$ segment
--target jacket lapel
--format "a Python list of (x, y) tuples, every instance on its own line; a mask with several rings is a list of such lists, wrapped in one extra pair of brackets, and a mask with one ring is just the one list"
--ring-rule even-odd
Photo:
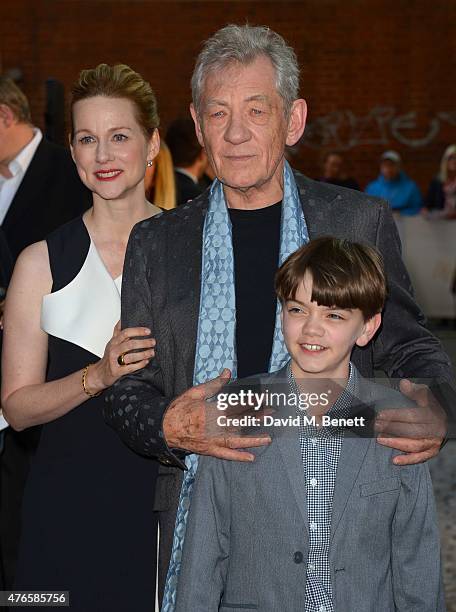
[(305, 177), (298, 172), (294, 172), (294, 176), (298, 187), (302, 206), (310, 240), (314, 239), (320, 235), (331, 234), (330, 214), (328, 214), (328, 201), (320, 202), (320, 198), (314, 192), (311, 182)]
[[(360, 470), (363, 464), (366, 454), (371, 442), (371, 436), (363, 437), (359, 437), (352, 432), (344, 437), (338, 465), (333, 500), (333, 505), (331, 523), (331, 541), (335, 534), (342, 517)], [(359, 407), (362, 406), (368, 407), (372, 400), (372, 393), (370, 388), (365, 382), (355, 367), (355, 386), (351, 409), (354, 413), (359, 414)]]
[[(302, 517), (306, 532), (308, 535), (308, 518), (307, 507), (306, 484), (303, 464), (302, 464), (298, 430), (294, 427), (286, 426), (281, 428), (274, 427), (274, 436), (272, 444), (277, 444), (281, 455), (293, 494)], [(268, 387), (271, 392), (271, 383), (276, 379), (275, 385), (273, 389), (274, 393), (289, 393), (289, 387), (288, 382), (285, 382), (287, 377), (287, 365), (284, 368), (272, 374), (268, 380), (269, 385)], [(281, 417), (296, 416), (294, 407), (284, 408), (283, 407), (272, 416)]]
[(302, 465), (300, 446), (299, 443), (299, 436), (296, 431), (293, 433), (294, 427), (289, 427), (290, 432), (279, 432), (272, 442), (277, 444), (281, 454), (292, 491), (301, 514), (306, 531), (308, 533), (308, 518), (307, 507), (306, 486), (303, 463)]
[(334, 536), (341, 519), (361, 467), (368, 448), (371, 442), (371, 438), (349, 437), (346, 436), (343, 441), (341, 452), (338, 465), (333, 500), (333, 505), (331, 523), (331, 541)]
[(308, 231), (311, 240), (321, 236), (330, 235), (341, 238), (348, 238), (352, 235), (354, 240), (357, 236), (356, 223), (356, 219), (349, 208), (338, 205), (339, 201), (341, 197), (339, 193), (334, 194), (325, 184), (309, 179), (297, 171), (293, 171), (298, 188)]
[(192, 386), (198, 325), (200, 298), (202, 248), (204, 220), (208, 205), (208, 190), (190, 203), (181, 206), (175, 218), (175, 223), (169, 228), (168, 243), (168, 284), (171, 325), (185, 365), (188, 386)]

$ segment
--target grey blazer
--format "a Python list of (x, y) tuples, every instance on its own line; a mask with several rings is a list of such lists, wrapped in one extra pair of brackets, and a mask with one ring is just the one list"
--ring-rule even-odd
[[(244, 612), (249, 609), (264, 612), (304, 612), (308, 547), (308, 526), (305, 477), (300, 451), (298, 428), (273, 429), (273, 441), (269, 447), (253, 450), (256, 456), (254, 463), (229, 462), (207, 457), (200, 458), (190, 509), (177, 594), (176, 612)], [(444, 612), (445, 607), (441, 573), (439, 535), (430, 475), (426, 464), (401, 467), (392, 464), (393, 451), (378, 444), (373, 438), (344, 436), (334, 491), (329, 559), (334, 607), (335, 612)], [(372, 408), (404, 404), (404, 398), (393, 390), (362, 380), (358, 396)], [(282, 373), (265, 377), (262, 381), (271, 391), (271, 382)]]
[[(183, 466), (178, 454), (168, 449), (162, 434), (161, 422), (166, 408), (175, 397), (192, 386), (199, 307), (203, 226), (208, 204), (208, 190), (196, 199), (180, 207), (139, 223), (133, 229), (126, 252), (122, 290), (122, 327), (148, 326), (157, 340), (156, 356), (145, 369), (119, 379), (106, 395), (105, 419), (136, 452), (157, 457), (162, 464), (157, 482), (149, 484), (156, 487), (156, 510), (160, 512), (161, 545), (159, 578), (161, 592), (168, 563), (178, 497)], [(384, 311), (382, 328), (376, 339), (363, 349), (356, 347), (351, 358), (363, 376), (372, 377), (374, 368), (385, 371), (391, 377), (420, 377), (452, 381), (451, 363), (439, 342), (424, 326), (424, 318), (413, 298), (410, 280), (401, 259), (399, 238), (389, 206), (386, 202), (359, 192), (311, 180), (295, 172), (310, 239), (326, 234), (376, 245), (383, 255), (389, 283), (389, 297)]]

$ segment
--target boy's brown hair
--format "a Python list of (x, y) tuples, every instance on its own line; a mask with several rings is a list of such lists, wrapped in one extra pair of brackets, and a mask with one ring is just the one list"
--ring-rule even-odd
[(312, 275), (312, 301), (328, 307), (349, 308), (362, 310), (365, 322), (382, 310), (386, 299), (387, 287), (382, 257), (376, 249), (370, 246), (332, 237), (320, 237), (302, 247), (288, 257), (276, 274), (275, 289), (281, 303), (295, 299), (297, 290), (307, 271)]

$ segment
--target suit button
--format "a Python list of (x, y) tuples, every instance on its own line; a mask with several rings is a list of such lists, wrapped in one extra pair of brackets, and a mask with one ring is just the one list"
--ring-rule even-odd
[(299, 564), (303, 562), (303, 553), (300, 551), (296, 551), (294, 554), (294, 562), (297, 564)]

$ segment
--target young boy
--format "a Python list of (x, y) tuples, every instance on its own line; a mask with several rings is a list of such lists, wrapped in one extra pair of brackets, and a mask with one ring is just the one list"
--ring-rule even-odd
[[(281, 372), (260, 377), (261, 389), (269, 395), (287, 390), (285, 406), (278, 401), (273, 415), (266, 416), (262, 426), (273, 436), (271, 446), (253, 449), (256, 458), (252, 464), (201, 457), (192, 497), (177, 594), (176, 612), (257, 611), (264, 612), (442, 612), (445, 608), (441, 577), (439, 537), (430, 476), (426, 465), (396, 466), (391, 462), (396, 452), (379, 444), (368, 433), (368, 416), (381, 408), (406, 406), (409, 402), (397, 392), (362, 378), (349, 360), (354, 346), (365, 347), (377, 332), (386, 295), (386, 285), (381, 258), (373, 248), (328, 237), (321, 238), (298, 250), (283, 265), (276, 276), (276, 291), (282, 305), (283, 334), (291, 361)], [(292, 396), (307, 400), (301, 407), (291, 400)], [(249, 379), (240, 388), (258, 386)], [(264, 422), (282, 423), (272, 430)]]

